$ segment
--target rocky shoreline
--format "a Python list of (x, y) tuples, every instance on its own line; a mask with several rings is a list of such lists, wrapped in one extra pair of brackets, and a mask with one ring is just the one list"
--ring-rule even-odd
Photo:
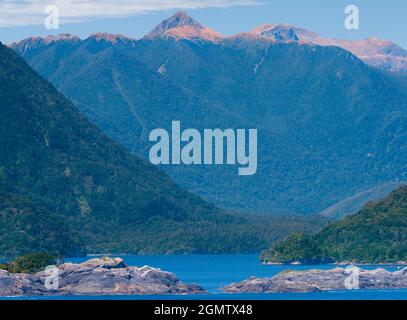
[(4, 270), (0, 270), (0, 296), (30, 296), (83, 295), (153, 295), (176, 294), (201, 294), (206, 292), (201, 287), (182, 283), (173, 273), (163, 271), (148, 266), (140, 267), (127, 266), (121, 258), (102, 258), (100, 259), (92, 259), (80, 264), (65, 263), (47, 271), (46, 270), (35, 274), (14, 274)]
[[(396, 267), (404, 266), (402, 267), (407, 266), (407, 261), (387, 262), (371, 263), (361, 262), (343, 261), (341, 262), (326, 263), (322, 262), (317, 264), (322, 265), (326, 265), (347, 266), (398, 266)], [(261, 264), (266, 265), (274, 266), (293, 265), (293, 266), (298, 265), (308, 265), (299, 261), (294, 261), (290, 263), (285, 263), (269, 261), (261, 261)]]
[(221, 288), (224, 292), (231, 293), (299, 293), (360, 289), (407, 289), (407, 268), (395, 272), (391, 272), (381, 268), (374, 270), (367, 270), (356, 268), (337, 268), (325, 270), (285, 271), (271, 278), (260, 278), (252, 277), (243, 281), (231, 284)]

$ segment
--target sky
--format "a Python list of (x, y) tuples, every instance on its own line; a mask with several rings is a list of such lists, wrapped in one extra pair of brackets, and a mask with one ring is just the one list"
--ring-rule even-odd
[[(229, 35), (250, 30), (263, 23), (289, 23), (315, 32), (324, 37), (356, 40), (372, 36), (393, 41), (407, 49), (407, 0), (402, 0), (0, 0), (0, 41), (7, 44), (32, 36), (46, 36), (50, 34), (69, 33), (85, 38), (95, 32), (118, 33), (140, 39), (162, 21), (179, 10), (183, 10), (203, 24), (225, 35)], [(355, 5), (359, 8), (360, 20), (359, 30), (347, 30), (344, 25), (346, 15), (344, 11), (347, 5)], [(60, 21), (58, 30), (49, 30), (45, 28), (44, 21), (49, 14), (45, 14), (45, 8), (53, 4), (59, 8)]]

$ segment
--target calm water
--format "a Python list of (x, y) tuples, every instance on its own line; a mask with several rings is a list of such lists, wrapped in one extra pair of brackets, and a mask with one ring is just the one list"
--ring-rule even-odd
[[(186, 283), (195, 283), (207, 290), (209, 294), (202, 295), (180, 296), (127, 296), (99, 297), (95, 296), (89, 297), (69, 297), (69, 299), (227, 299), (238, 300), (243, 299), (280, 300), (291, 299), (312, 300), (316, 299), (321, 300), (344, 299), (398, 299), (407, 299), (407, 290), (361, 290), (298, 294), (226, 294), (219, 291), (219, 288), (225, 285), (245, 279), (251, 276), (264, 277), (271, 277), (286, 269), (297, 270), (312, 269), (316, 268), (325, 269), (336, 267), (331, 265), (313, 266), (269, 266), (260, 264), (257, 255), (199, 255), (183, 256), (179, 255), (171, 256), (140, 256), (128, 255), (122, 257), (128, 265), (141, 266), (147, 265), (159, 268), (163, 270), (175, 273), (180, 279)], [(66, 259), (67, 261), (78, 263), (88, 260), (90, 257)], [(400, 267), (391, 266), (387, 266), (386, 269), (393, 271)], [(370, 269), (374, 269), (380, 266), (371, 266), (362, 268)], [(67, 299), (65, 297), (55, 299)]]

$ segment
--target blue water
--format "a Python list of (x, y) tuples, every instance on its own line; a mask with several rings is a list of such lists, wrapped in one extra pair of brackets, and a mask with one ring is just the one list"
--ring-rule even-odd
[[(122, 257), (128, 265), (141, 266), (147, 265), (175, 273), (184, 283), (194, 283), (199, 285), (209, 292), (209, 294), (201, 295), (171, 296), (166, 295), (142, 296), (98, 296), (62, 297), (54, 297), (53, 299), (165, 299), (213, 299), (242, 300), (246, 299), (265, 300), (341, 300), (374, 300), (378, 299), (407, 300), (407, 290), (367, 290), (333, 291), (319, 293), (283, 294), (226, 294), (221, 292), (219, 288), (228, 284), (246, 279), (251, 276), (264, 277), (271, 277), (284, 270), (326, 269), (337, 267), (332, 265), (310, 266), (272, 266), (259, 264), (258, 255), (185, 255), (163, 256), (141, 256), (127, 255)], [(385, 268), (393, 272), (401, 267), (395, 266), (362, 266), (367, 269)], [(90, 257), (65, 259), (66, 261), (78, 263), (88, 260)], [(38, 299), (36, 296), (29, 299)], [(47, 297), (42, 299), (51, 299)]]

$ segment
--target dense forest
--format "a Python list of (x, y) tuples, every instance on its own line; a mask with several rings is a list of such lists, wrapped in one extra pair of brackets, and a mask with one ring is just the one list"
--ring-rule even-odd
[[(218, 41), (205, 41), (201, 39), (175, 39), (163, 37), (134, 40), (123, 37), (96, 34), (82, 40), (75, 36), (45, 39), (40, 38), (28, 39), (12, 46), (33, 68), (78, 106), (79, 110), (108, 135), (142, 158), (148, 159), (149, 142), (147, 133), (156, 128), (170, 129), (172, 120), (180, 120), (182, 128), (195, 128), (201, 132), (207, 128), (256, 128), (258, 132), (258, 173), (243, 180), (232, 166), (161, 166), (178, 184), (220, 207), (226, 209), (267, 213), (317, 213), (359, 193), (382, 189), (386, 183), (407, 181), (407, 126), (407, 88), (402, 78), (367, 65), (350, 52), (335, 46), (318, 46), (289, 41), (276, 43), (263, 37), (239, 35)], [(163, 22), (158, 30), (177, 27), (179, 23), (193, 27), (198, 23), (191, 18), (183, 15)], [(385, 191), (373, 199), (379, 199), (387, 195)]]
[(40, 77), (19, 57), (11, 50), (0, 44), (0, 256), (11, 257), (32, 252), (42, 252), (67, 256), (88, 253), (104, 253), (109, 252), (142, 254), (175, 253), (239, 253), (258, 252), (294, 231), (314, 232), (326, 221), (318, 217), (305, 218), (261, 217), (229, 214), (178, 186), (162, 171), (143, 160), (131, 154), (123, 147), (109, 138), (81, 114), (74, 105), (63, 96), (48, 82)]
[(347, 217), (340, 221), (330, 223), (314, 235), (294, 234), (289, 236), (285, 241), (277, 243), (272, 248), (262, 252), (261, 259), (266, 262), (277, 263), (285, 263), (300, 262), (304, 264), (314, 264), (332, 262), (342, 262), (346, 261), (362, 263), (392, 263), (402, 261), (407, 261), (407, 186), (402, 186), (383, 200), (376, 202), (368, 202), (362, 210), (355, 214)]

